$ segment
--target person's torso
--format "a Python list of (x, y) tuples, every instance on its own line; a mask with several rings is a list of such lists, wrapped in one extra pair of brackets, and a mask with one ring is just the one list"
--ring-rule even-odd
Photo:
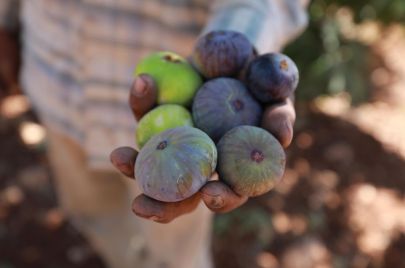
[(24, 30), (23, 41), (24, 61), (22, 79), (24, 87), (41, 117), (47, 124), (55, 127), (80, 140), (91, 154), (104, 156), (106, 150), (133, 140), (133, 130), (135, 125), (127, 104), (128, 90), (133, 78), (133, 70), (140, 58), (154, 51), (169, 50), (186, 56), (190, 53), (196, 37), (205, 24), (207, 18), (209, 1), (200, 0), (29, 0), (22, 0), (22, 9), (21, 18)]

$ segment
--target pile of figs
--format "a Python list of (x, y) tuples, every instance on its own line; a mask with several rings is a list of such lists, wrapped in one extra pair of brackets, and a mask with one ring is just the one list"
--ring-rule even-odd
[(283, 101), (295, 91), (299, 78), (298, 70), (295, 64), (288, 56), (278, 53), (258, 55), (253, 46), (243, 34), (233, 31), (214, 31), (203, 35), (198, 40), (189, 61), (172, 52), (160, 52), (152, 54), (139, 62), (135, 71), (136, 75), (146, 74), (152, 77), (157, 86), (157, 100), (156, 107), (147, 113), (139, 122), (136, 133), (137, 141), (140, 150), (135, 167), (135, 176), (142, 191), (151, 198), (167, 202), (174, 202), (186, 199), (196, 193), (211, 177), (216, 170), (220, 179), (240, 195), (253, 197), (270, 191), (283, 175), (286, 158), (282, 146), (272, 134), (259, 127), (264, 106)]

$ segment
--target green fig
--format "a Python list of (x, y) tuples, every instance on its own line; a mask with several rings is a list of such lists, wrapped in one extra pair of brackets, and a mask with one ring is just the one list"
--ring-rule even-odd
[(139, 121), (136, 132), (136, 138), (139, 148), (142, 148), (147, 141), (152, 137), (157, 134), (166, 130), (169, 129), (181, 126), (193, 126), (192, 118), (190, 112), (182, 106), (174, 104), (165, 104), (157, 107), (149, 112)]
[(178, 104), (184, 106), (189, 106), (191, 103), (194, 96), (202, 83), (202, 79), (198, 73), (194, 69), (184, 58), (174, 53), (165, 51), (152, 54), (141, 60), (138, 64), (135, 71), (135, 75), (146, 74), (150, 75), (156, 83), (158, 91), (157, 104)]

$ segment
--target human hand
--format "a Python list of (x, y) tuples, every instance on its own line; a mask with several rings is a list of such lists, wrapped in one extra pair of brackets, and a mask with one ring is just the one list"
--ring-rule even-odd
[[(178, 202), (172, 202), (168, 203), (156, 200), (142, 194), (135, 198), (132, 205), (132, 209), (135, 214), (141, 217), (163, 223), (167, 223), (184, 214), (192, 212), (202, 200), (208, 208), (214, 212), (223, 213), (228, 212), (240, 206), (246, 202), (248, 197), (238, 195), (228, 186), (219, 180), (215, 173), (210, 181), (196, 194), (189, 198)], [(274, 104), (267, 107), (264, 113), (262, 123), (262, 127), (269, 131), (279, 140), (283, 147), (287, 147), (291, 142), (293, 134), (293, 126), (295, 119), (295, 112), (293, 104), (293, 96), (282, 103)], [(137, 77), (134, 82), (130, 92), (129, 103), (135, 117), (138, 120), (151, 109), (153, 108), (156, 102), (157, 94), (155, 83), (151, 77), (143, 74)], [(114, 150), (111, 154), (111, 161), (116, 168), (127, 177), (134, 178), (134, 168), (138, 152), (132, 148), (128, 147), (121, 147)]]
[(0, 98), (12, 92), (16, 87), (18, 79), (19, 55), (17, 38), (12, 34), (4, 30), (0, 29)]

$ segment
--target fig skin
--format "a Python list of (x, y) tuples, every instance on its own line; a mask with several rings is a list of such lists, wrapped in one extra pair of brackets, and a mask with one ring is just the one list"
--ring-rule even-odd
[(210, 32), (200, 37), (197, 41), (191, 56), (191, 62), (197, 71), (207, 79), (211, 79), (219, 77), (237, 77), (238, 75), (247, 64), (251, 60), (255, 57), (255, 52), (254, 48), (248, 39), (241, 33), (234, 31), (229, 31), (219, 30)]
[(135, 166), (135, 176), (138, 184), (143, 193), (151, 198), (165, 202), (177, 202), (187, 198), (198, 192), (201, 187), (206, 184), (215, 170), (217, 161), (217, 151), (214, 142), (205, 133), (198, 129), (191, 127), (179, 127), (167, 130), (155, 136), (146, 143), (138, 155)]
[(192, 117), (190, 113), (187, 109), (182, 106), (174, 104), (164, 104), (166, 105), (161, 105), (148, 112), (139, 122), (136, 131), (136, 140), (139, 148), (142, 148), (144, 145), (151, 137), (168, 129), (183, 126), (193, 126)]
[(286, 55), (279, 53), (270, 53), (259, 56), (250, 63), (246, 72), (245, 80), (250, 90), (257, 100), (263, 103), (269, 103), (283, 100), (290, 96), (296, 90), (299, 80), (299, 72), (295, 63)]
[(260, 104), (253, 98), (246, 87), (240, 81), (230, 78), (217, 78), (207, 82), (200, 88), (195, 97), (192, 108), (192, 113), (195, 126), (206, 133), (216, 142), (228, 131), (236, 126), (245, 125), (250, 125), (257, 126), (260, 122), (262, 111)]
[(286, 158), (285, 153), (282, 147), (275, 137), (265, 130), (257, 127), (247, 126), (239, 126), (231, 130), (224, 135), (217, 145), (218, 155), (218, 170), (219, 177), (235, 191), (238, 195), (252, 197), (261, 195), (271, 190), (284, 174)]
[(153, 79), (157, 89), (157, 104), (178, 104), (187, 107), (191, 104), (194, 96), (198, 89), (202, 84), (202, 79), (190, 63), (188, 63), (186, 59), (175, 53), (167, 51), (163, 51), (151, 54), (142, 59), (137, 65), (135, 71), (135, 75), (138, 76), (143, 74), (147, 74)]

